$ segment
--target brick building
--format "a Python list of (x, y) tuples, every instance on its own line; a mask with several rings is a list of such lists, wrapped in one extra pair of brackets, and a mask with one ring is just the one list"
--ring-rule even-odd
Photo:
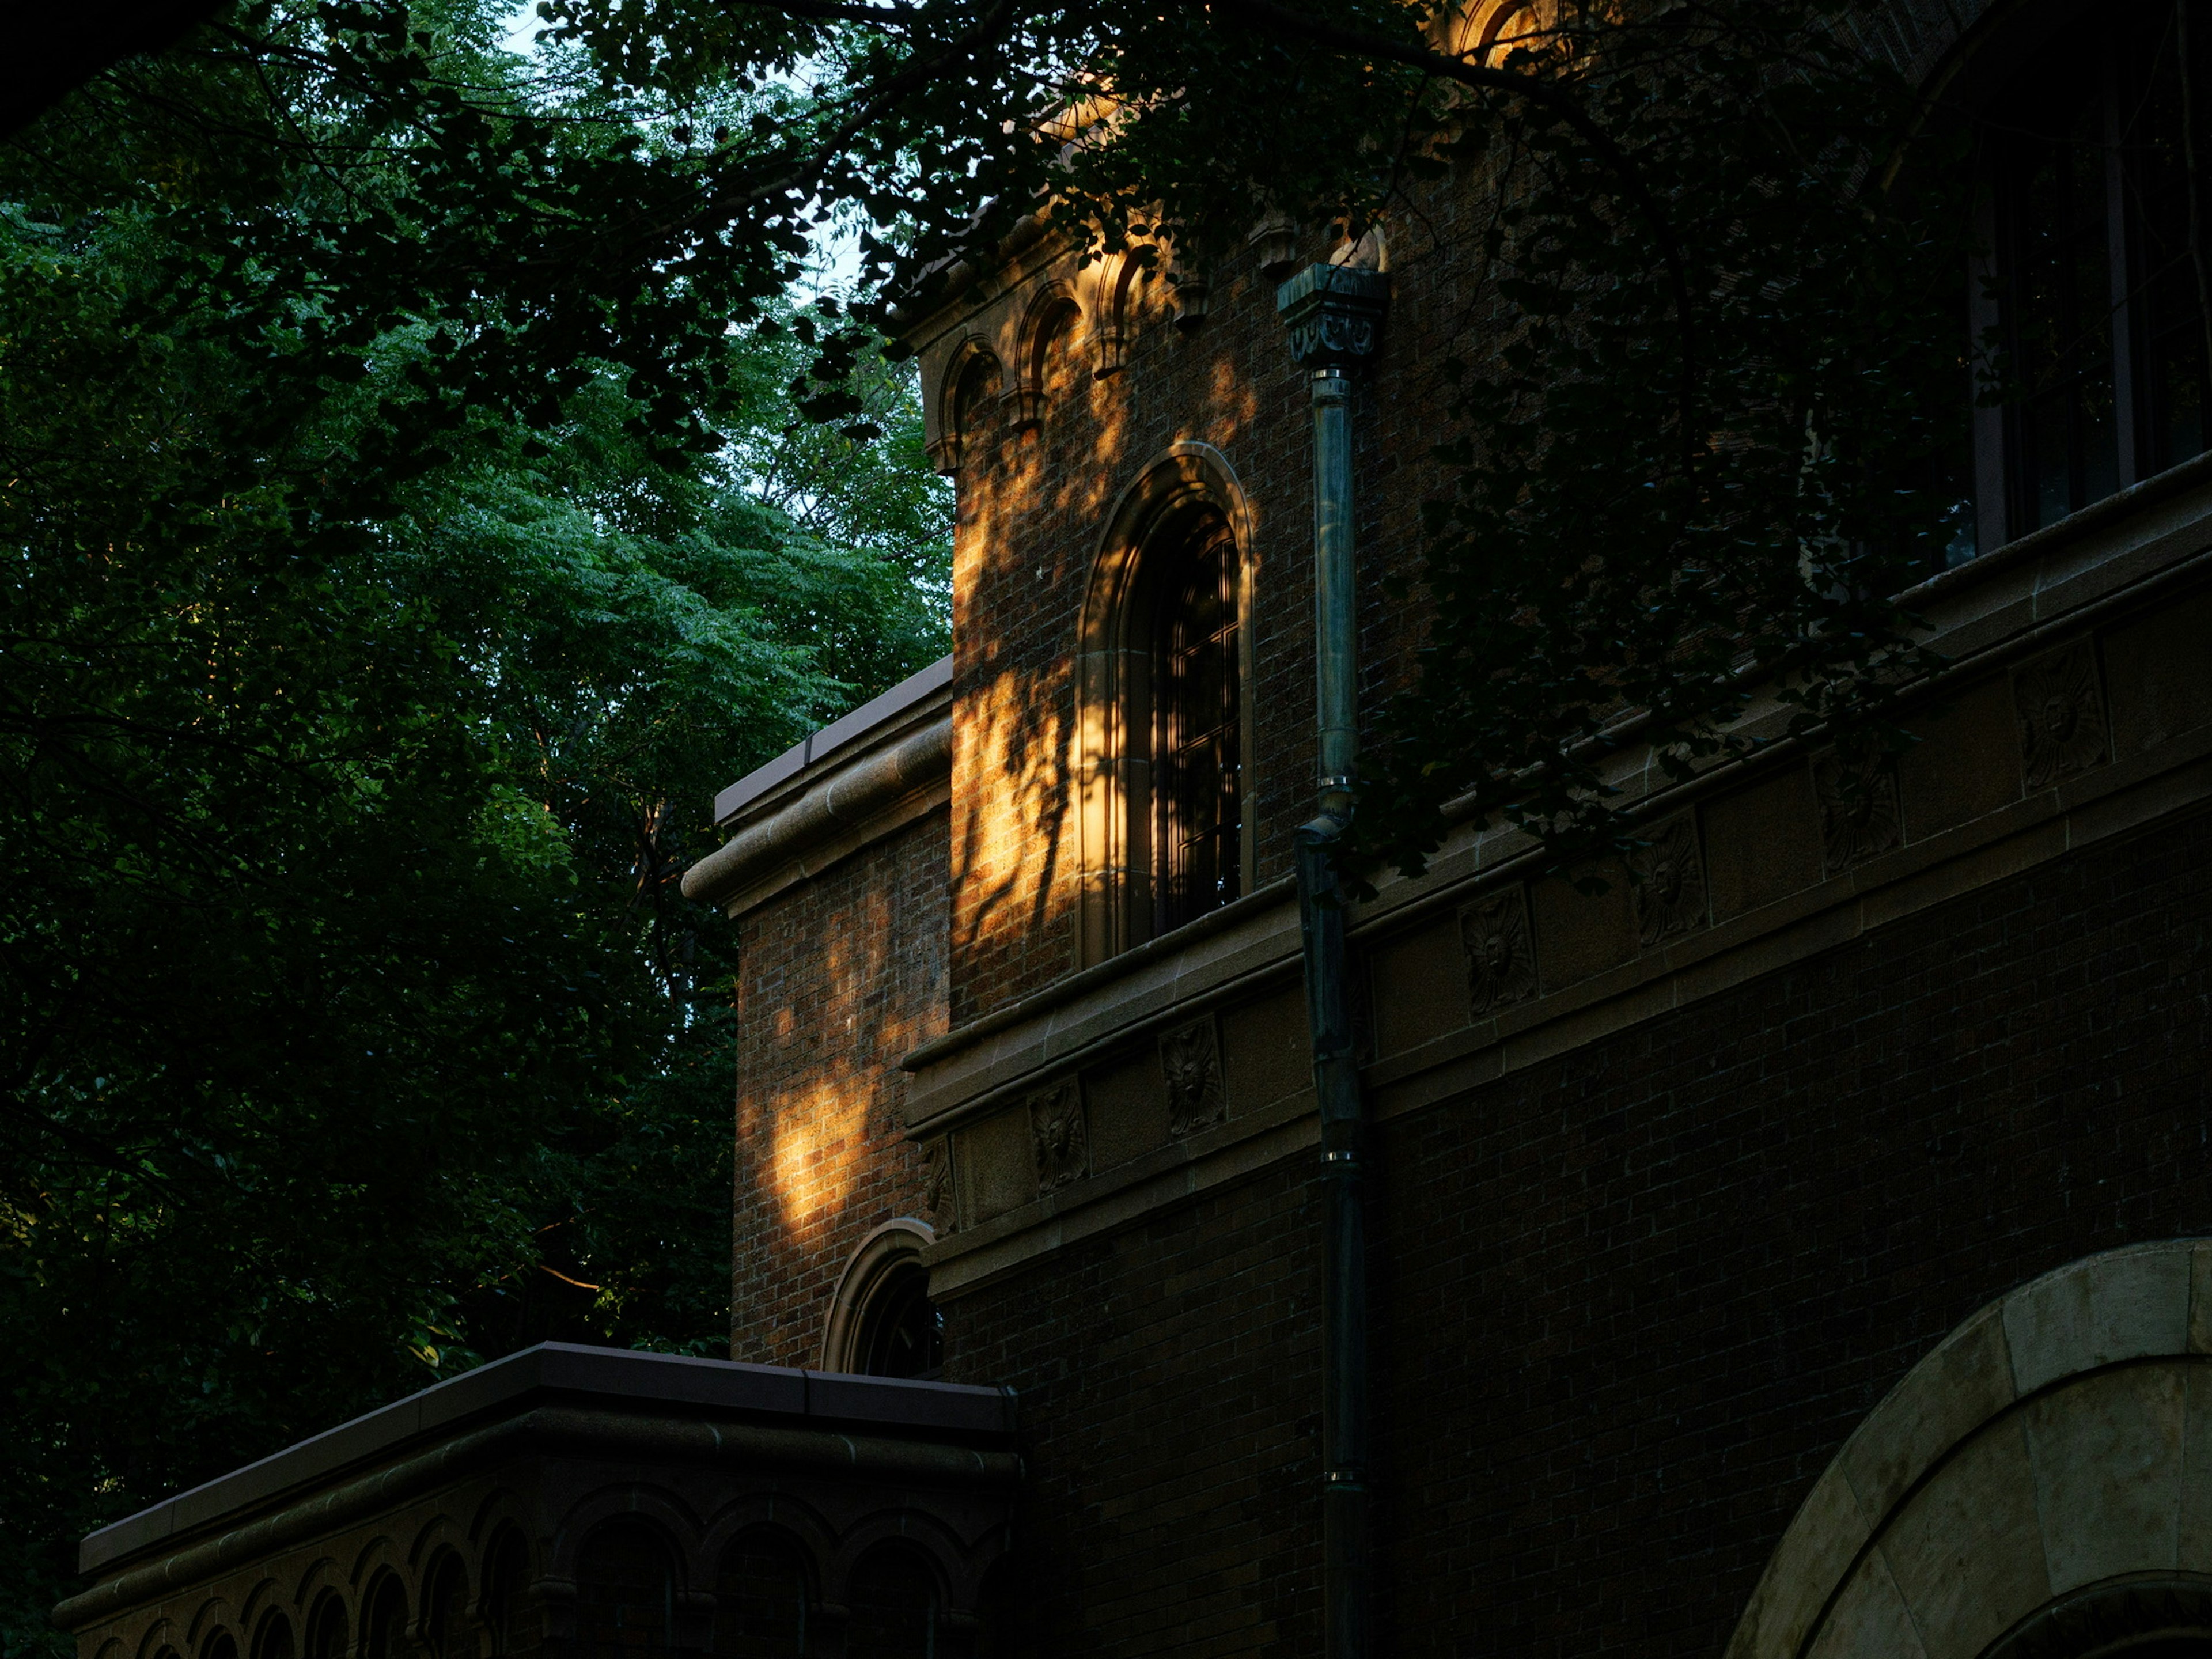
[[(2212, 485), (2202, 319), (2158, 263), (2159, 29), (2083, 28), (2071, 9), (1898, 7), (1887, 48), (1999, 112), (1997, 258), (2026, 258), (2041, 145), (2091, 133), (2090, 249), (2066, 304), (2105, 307), (2057, 409), (1974, 410), (1973, 507), (1955, 560), (1912, 595), (1948, 667), (1923, 690), (1914, 749), (1855, 790), (1826, 752), (1785, 741), (1679, 784), (1632, 755), (1617, 778), (1649, 814), (1649, 846), (1589, 894), (1496, 824), (1462, 823), (1429, 869), (1346, 915), (1364, 1172), (1372, 1643), (1405, 1654), (1924, 1654), (1929, 1659), (2212, 1655), (2212, 1175), (2204, 1052), (2212, 969)], [(1439, 362), (1458, 322), (1448, 184), (1413, 227), (1334, 249), (1265, 224), (1218, 270), (1082, 263), (1034, 220), (903, 324), (921, 359), (932, 453), (958, 480), (954, 654), (724, 792), (726, 842), (686, 879), (742, 926), (732, 1361), (626, 1412), (737, 1422), (776, 1459), (627, 1506), (659, 1566), (580, 1567), (599, 1510), (446, 1498), (458, 1630), (486, 1655), (650, 1632), (663, 1647), (784, 1654), (1317, 1654), (1324, 1650), (1325, 1187), (1292, 853), (1316, 788), (1316, 465), (1331, 410), (1346, 411), (1360, 696), (1370, 709), (1419, 637), (1419, 614), (1385, 595), (1417, 558)], [(271, 1504), (310, 1510), (334, 1459), (87, 1551), (105, 1579), (65, 1610), (88, 1659), (209, 1659), (313, 1623), (315, 1594), (229, 1538)], [(435, 1532), (392, 1527), (396, 1617), (444, 1659)], [(593, 1492), (672, 1491), (673, 1430), (633, 1432)], [(331, 1551), (356, 1646), (370, 1659), (380, 1558)], [(428, 1409), (343, 1467), (395, 1456), (480, 1419)], [(730, 1553), (749, 1526), (797, 1552), (787, 1571)], [(799, 1378), (776, 1420), (752, 1379)]]

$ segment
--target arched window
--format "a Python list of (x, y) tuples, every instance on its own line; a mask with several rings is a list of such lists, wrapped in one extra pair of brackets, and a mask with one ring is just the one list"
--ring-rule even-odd
[(459, 1559), (449, 1552), (440, 1559), (432, 1573), (426, 1597), (424, 1633), (434, 1659), (475, 1659), (475, 1645), (467, 1625), (466, 1610), (467, 1589), (465, 1571)]
[(1206, 514), (1184, 526), (1161, 552), (1152, 635), (1154, 830), (1157, 931), (1173, 929), (1237, 897), (1242, 887), (1241, 689), (1238, 668), (1238, 561), (1234, 539), (1219, 517)]
[(901, 1264), (886, 1273), (863, 1313), (858, 1369), (862, 1374), (880, 1376), (934, 1379), (941, 1374), (943, 1360), (943, 1316), (927, 1297), (928, 1274), (917, 1262)]
[(805, 1659), (809, 1631), (809, 1584), (804, 1558), (793, 1541), (775, 1534), (756, 1529), (734, 1540), (722, 1556), (717, 1579), (714, 1644), (716, 1653), (748, 1659)]
[(306, 1659), (344, 1659), (348, 1644), (348, 1620), (345, 1607), (337, 1594), (325, 1594), (312, 1612), (308, 1620), (306, 1645)]
[(407, 1610), (404, 1590), (396, 1577), (388, 1573), (383, 1577), (371, 1597), (363, 1623), (366, 1638), (366, 1659), (406, 1659), (405, 1632)]
[(942, 1374), (944, 1320), (927, 1294), (927, 1273), (921, 1260), (921, 1250), (933, 1240), (933, 1231), (919, 1220), (901, 1217), (874, 1230), (854, 1251), (834, 1295), (823, 1341), (822, 1369), (846, 1373), (933, 1380)]
[(238, 1659), (238, 1648), (236, 1641), (228, 1632), (218, 1630), (206, 1642), (202, 1648), (201, 1659)]
[(1972, 410), (1972, 435), (1941, 484), (1961, 506), (1948, 562), (1955, 563), (2041, 527), (2205, 451), (2212, 376), (2205, 349), (2205, 263), (2190, 237), (2212, 208), (2212, 193), (2201, 176), (2192, 216), (2190, 152), (2212, 153), (2212, 5), (2189, 0), (2195, 131), (2190, 132), (2177, 8), (2169, 4), (2052, 18), (2041, 41), (2007, 28), (1980, 44), (1974, 63), (1989, 90), (1975, 114), (1982, 240), (1991, 264), (1972, 273), (1966, 307), (1978, 390), (1996, 386), (2006, 398)]
[(674, 1583), (669, 1553), (656, 1534), (641, 1522), (622, 1521), (605, 1524), (592, 1534), (580, 1552), (576, 1576), (578, 1589), (576, 1622), (579, 1653), (591, 1659), (640, 1659), (667, 1650), (672, 1618)]
[(272, 1612), (262, 1622), (253, 1645), (255, 1659), (294, 1659), (295, 1647), (291, 1622), (280, 1612)]
[(934, 1577), (926, 1564), (908, 1548), (883, 1545), (870, 1552), (854, 1568), (849, 1594), (848, 1659), (936, 1659), (938, 1595)]
[(1224, 456), (1207, 445), (1181, 441), (1139, 474), (1113, 509), (1086, 587), (1076, 649), (1078, 713), (1075, 736), (1081, 873), (1079, 953), (1084, 964), (1097, 963), (1224, 905), (1249, 890), (1253, 852), (1245, 817), (1250, 787), (1243, 618), (1250, 602), (1244, 553), (1249, 525), (1243, 493)]
[(528, 1553), (520, 1536), (510, 1527), (501, 1534), (489, 1556), (485, 1571), (484, 1614), (495, 1659), (511, 1654), (520, 1644), (520, 1626), (526, 1610), (524, 1594), (528, 1575)]

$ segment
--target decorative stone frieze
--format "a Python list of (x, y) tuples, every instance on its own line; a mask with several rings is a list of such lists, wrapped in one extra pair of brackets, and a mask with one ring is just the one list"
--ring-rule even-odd
[(1479, 1019), (1499, 1007), (1525, 1000), (1537, 994), (1538, 981), (1533, 938), (1523, 887), (1517, 881), (1463, 908), (1460, 913), (1461, 934), (1468, 961), (1471, 1014)]
[(1276, 304), (1288, 331), (1291, 355), (1299, 366), (1310, 369), (1355, 368), (1371, 358), (1377, 349), (1390, 290), (1389, 277), (1379, 272), (1339, 265), (1315, 264), (1279, 287)]
[(924, 1206), (933, 1225), (941, 1235), (957, 1231), (959, 1224), (951, 1139), (941, 1135), (927, 1143), (924, 1148)]
[(1049, 1192), (1084, 1178), (1089, 1172), (1089, 1144), (1078, 1079), (1071, 1076), (1032, 1093), (1027, 1102), (1040, 1190)]
[(1693, 816), (1684, 812), (1654, 826), (1643, 845), (1632, 849), (1627, 858), (1640, 945), (1648, 950), (1703, 927), (1707, 915), (1706, 886)]
[(1878, 752), (1850, 763), (1832, 750), (1814, 759), (1813, 774), (1822, 838), (1824, 873), (1832, 877), (1901, 845), (1905, 835), (1895, 767), (1887, 754)]
[(2086, 638), (2023, 665), (2014, 675), (2014, 689), (2021, 734), (2024, 783), (2030, 791), (2045, 788), (2104, 763), (2110, 756), (2107, 721), (2094, 644)]
[(1159, 1046), (1160, 1062), (1167, 1089), (1170, 1134), (1179, 1138), (1220, 1125), (1227, 1120), (1226, 1095), (1214, 1022), (1211, 1015), (1163, 1035)]

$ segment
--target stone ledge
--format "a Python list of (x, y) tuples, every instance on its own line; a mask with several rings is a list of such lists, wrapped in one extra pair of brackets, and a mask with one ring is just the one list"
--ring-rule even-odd
[(1013, 1404), (1001, 1390), (957, 1385), (860, 1377), (656, 1353), (546, 1342), (448, 1379), (149, 1508), (88, 1535), (80, 1547), (80, 1571), (89, 1573), (237, 1522), (308, 1488), (401, 1455), (438, 1437), (459, 1435), (492, 1418), (517, 1416), (548, 1402), (738, 1419), (805, 1428), (849, 1427), (884, 1435), (952, 1436), (994, 1443), (1012, 1435)]

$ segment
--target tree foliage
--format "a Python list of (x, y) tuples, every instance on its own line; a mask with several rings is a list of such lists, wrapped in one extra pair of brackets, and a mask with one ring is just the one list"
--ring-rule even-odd
[[(791, 394), (807, 311), (770, 297), (758, 332), (711, 342), (723, 396), (692, 449), (672, 450), (624, 362), (580, 358), (530, 419), (448, 370), (441, 256), (361, 252), (420, 185), (374, 100), (337, 95), (229, 29), (85, 89), (0, 160), (0, 1392), (12, 1431), (0, 1530), (0, 1638), (12, 1651), (52, 1647), (44, 1610), (70, 1588), (75, 1538), (98, 1524), (492, 1353), (548, 1335), (716, 1352), (727, 1339), (728, 936), (720, 915), (680, 899), (673, 880), (707, 843), (711, 791), (945, 648), (946, 503), (926, 471), (908, 381), (862, 344), (853, 354), (872, 443), (807, 428)], [(618, 166), (632, 125), (496, 47), (497, 17), (459, 7), (412, 14), (478, 102), (530, 108), (568, 168)]]

